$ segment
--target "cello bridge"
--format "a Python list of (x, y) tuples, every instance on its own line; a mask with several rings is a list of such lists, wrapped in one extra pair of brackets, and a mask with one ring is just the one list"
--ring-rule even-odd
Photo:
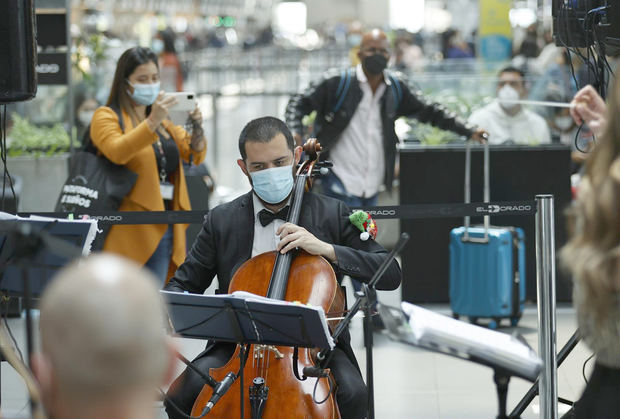
[(274, 353), (276, 359), (280, 359), (284, 357), (284, 356), (275, 346), (271, 345), (255, 345), (254, 348), (254, 358), (257, 359), (262, 359), (266, 350)]

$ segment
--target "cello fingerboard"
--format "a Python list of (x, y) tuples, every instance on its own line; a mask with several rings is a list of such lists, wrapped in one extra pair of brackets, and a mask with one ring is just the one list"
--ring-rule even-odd
[[(275, 262), (267, 294), (267, 297), (280, 300), (284, 300), (288, 284), (289, 271), (294, 253), (290, 251), (285, 254), (278, 253)], [(307, 175), (303, 174), (296, 175), (293, 193), (291, 200), (291, 205), (288, 216), (287, 221), (294, 224), (298, 223), (302, 205), (302, 202)]]

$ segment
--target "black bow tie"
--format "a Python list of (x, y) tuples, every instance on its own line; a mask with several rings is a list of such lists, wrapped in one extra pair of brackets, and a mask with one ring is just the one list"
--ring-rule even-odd
[(286, 206), (276, 213), (271, 212), (263, 208), (258, 214), (259, 220), (262, 226), (266, 226), (271, 223), (275, 219), (280, 219), (286, 221), (289, 209), (289, 206)]

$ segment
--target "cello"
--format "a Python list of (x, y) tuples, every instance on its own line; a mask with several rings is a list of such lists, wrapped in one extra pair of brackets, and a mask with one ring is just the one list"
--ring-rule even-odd
[[(298, 348), (296, 357), (292, 347), (252, 344), (247, 351), (238, 344), (232, 356), (226, 364), (219, 368), (210, 369), (208, 374), (221, 383), (230, 376), (231, 371), (239, 371), (245, 355), (243, 374), (247, 378), (242, 389), (237, 379), (208, 414), (211, 418), (237, 418), (241, 416), (241, 392), (243, 395), (243, 412), (250, 412), (251, 419), (296, 418), (324, 418), (339, 419), (340, 415), (336, 401), (331, 374), (316, 381), (296, 378), (299, 373), (292, 368), (314, 367), (316, 349)], [(322, 307), (328, 318), (344, 311), (345, 299), (331, 264), (321, 256), (312, 255), (302, 250), (296, 250), (282, 254), (276, 251), (267, 252), (256, 256), (247, 261), (236, 271), (231, 280), (228, 292), (244, 291), (275, 299), (298, 302)], [(321, 147), (315, 139), (309, 139), (303, 147), (308, 158), (298, 169), (295, 179), (287, 222), (297, 224), (300, 216), (304, 191), (312, 186), (312, 176), (319, 170), (317, 165)], [(191, 416), (201, 416), (213, 393), (213, 389), (205, 384), (192, 408)]]

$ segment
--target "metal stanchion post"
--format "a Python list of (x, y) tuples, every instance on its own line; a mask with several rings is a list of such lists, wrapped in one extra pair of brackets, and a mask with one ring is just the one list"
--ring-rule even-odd
[(555, 313), (556, 309), (555, 280), (554, 201), (552, 195), (536, 195), (538, 210), (536, 217), (536, 260), (538, 315), (539, 343), (539, 355), (543, 362), (543, 368), (541, 372), (539, 397), (540, 403), (540, 417), (546, 419), (557, 419), (557, 373), (556, 350), (556, 320)]

